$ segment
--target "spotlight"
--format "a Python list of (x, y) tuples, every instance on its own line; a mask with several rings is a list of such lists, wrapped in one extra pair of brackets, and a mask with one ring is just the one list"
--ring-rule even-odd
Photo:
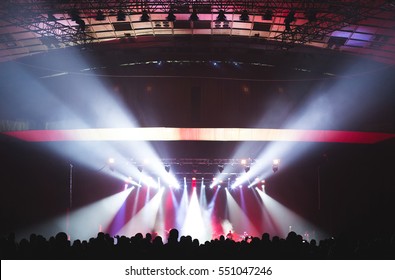
[(47, 20), (50, 21), (57, 21), (57, 19), (52, 13), (48, 13), (48, 15)]
[(250, 166), (246, 166), (244, 170), (245, 170), (246, 173), (249, 172), (250, 168)]
[(273, 11), (269, 9), (267, 9), (262, 17), (264, 21), (265, 20), (272, 20), (273, 15)]
[(86, 25), (84, 20), (80, 18), (76, 20), (76, 22), (79, 26), (78, 29), (82, 32), (86, 31), (85, 30)]
[(288, 14), (284, 20), (285, 26), (286, 31), (291, 31), (291, 27), (290, 25), (292, 21), (293, 23), (296, 19), (295, 18), (295, 11), (293, 10), (291, 10)]
[(277, 172), (279, 168), (279, 166), (280, 160), (278, 159), (274, 159), (273, 162), (272, 168), (273, 172)]
[(148, 22), (150, 20), (150, 16), (149, 16), (147, 11), (145, 10), (143, 10), (140, 19), (142, 22)]
[(117, 15), (117, 21), (125, 21), (126, 19), (126, 15), (122, 10), (118, 10)]
[(317, 12), (313, 9), (308, 10), (306, 12), (306, 16), (308, 20), (310, 23), (318, 21), (317, 20)]
[(167, 17), (166, 16), (167, 21), (169, 21), (174, 22), (176, 19), (176, 17), (172, 11), (170, 10)]
[(218, 165), (218, 170), (221, 174), (222, 173), (224, 169), (224, 165)]
[(170, 165), (165, 165), (165, 169), (168, 174), (170, 171)]
[(108, 159), (109, 169), (112, 171), (116, 170), (114, 168), (115, 159), (114, 158), (110, 158)]
[(249, 15), (247, 10), (243, 10), (240, 16), (240, 20), (243, 21), (249, 21)]
[(216, 20), (219, 21), (227, 21), (227, 20), (224, 10), (220, 10), (219, 12)]
[(244, 165), (248, 162), (247, 161), (246, 159), (242, 159), (241, 162), (242, 165)]
[(194, 8), (193, 11), (190, 16), (189, 19), (191, 21), (198, 21), (199, 19), (197, 12)]
[(70, 11), (71, 20), (77, 22), (77, 20), (81, 19), (79, 13), (79, 11), (75, 9), (74, 9)]
[(102, 10), (98, 10), (95, 18), (97, 21), (101, 21), (105, 20), (106, 17), (105, 16)]

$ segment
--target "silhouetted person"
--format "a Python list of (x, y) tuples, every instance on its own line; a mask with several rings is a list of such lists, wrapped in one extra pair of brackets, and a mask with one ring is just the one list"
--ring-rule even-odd
[(173, 229), (170, 230), (168, 240), (168, 244), (174, 244), (178, 242), (179, 233), (178, 230), (173, 228)]

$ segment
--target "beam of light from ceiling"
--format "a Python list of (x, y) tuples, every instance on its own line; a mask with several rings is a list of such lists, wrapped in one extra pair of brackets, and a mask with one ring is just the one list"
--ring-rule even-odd
[(141, 187), (137, 187), (135, 196), (134, 198), (132, 211), (131, 215), (132, 217), (136, 215), (138, 207), (138, 200), (140, 196)]
[(134, 235), (137, 233), (142, 233), (151, 232), (155, 231), (155, 223), (157, 219), (158, 212), (161, 204), (164, 191), (164, 188), (160, 188), (152, 198), (151, 200), (150, 200), (131, 218), (117, 234), (122, 235), (129, 236)]
[[(53, 78), (52, 82), (56, 81), (56, 88), (45, 82), (45, 79), (34, 79), (25, 69), (17, 68), (18, 77), (26, 81), (30, 88), (23, 88), (22, 92), (32, 91), (34, 96), (38, 95), (36, 99), (26, 100), (26, 95), (21, 101), (16, 94), (10, 96), (10, 106), (27, 112), (21, 112), (28, 115), (34, 119), (47, 115), (52, 121), (45, 122), (47, 128), (63, 127), (67, 129), (76, 128), (87, 129), (96, 127), (111, 128), (134, 128), (138, 125), (131, 112), (127, 109), (116, 88), (112, 88), (98, 77), (81, 77), (69, 70), (77, 65), (85, 64), (85, 68), (89, 68), (88, 63), (81, 53), (75, 53), (71, 56), (64, 56), (52, 62), (58, 67), (57, 72), (62, 73), (72, 73), (65, 76)], [(95, 170), (99, 170), (122, 180), (130, 176), (134, 177), (138, 174), (134, 170), (121, 164), (117, 165), (116, 172), (108, 172), (104, 165), (108, 157), (115, 157), (120, 162), (127, 161), (131, 158), (139, 158), (148, 157), (152, 159), (158, 159), (158, 155), (149, 144), (143, 141), (129, 145), (120, 151), (119, 146), (103, 141), (99, 143), (81, 143), (60, 148), (55, 145), (50, 145), (51, 149), (67, 158), (73, 163), (83, 164)], [(168, 184), (173, 184), (176, 180), (174, 175), (166, 173), (162, 168), (157, 167), (156, 172)], [(12, 106), (15, 102), (19, 104), (29, 104), (25, 106)]]
[(321, 229), (307, 221), (283, 205), (277, 201), (272, 198), (263, 191), (257, 188), (255, 188), (265, 207), (269, 214), (277, 225), (279, 230), (282, 235), (281, 237), (286, 237), (290, 230), (302, 235), (306, 232), (309, 232), (311, 237), (313, 231), (319, 238), (327, 235)]
[(104, 229), (110, 224), (115, 216), (122, 206), (126, 199), (131, 193), (134, 190), (131, 188), (100, 200), (79, 209), (74, 210), (70, 213), (69, 222), (69, 228), (67, 228), (67, 214), (62, 216), (24, 230), (17, 236), (27, 238), (32, 233), (40, 234), (46, 237), (54, 236), (59, 232), (66, 232), (72, 240), (78, 239), (87, 240), (91, 237), (96, 235), (99, 232), (100, 228)]
[(210, 216), (205, 213), (205, 209), (202, 209), (198, 199), (197, 194), (196, 188), (193, 188), (185, 219), (184, 223), (180, 230), (180, 234), (185, 236), (189, 235), (193, 238), (197, 238), (201, 242), (208, 241), (206, 240), (211, 240), (212, 234), (211, 224), (211, 220)]
[[(217, 215), (213, 215), (216, 205), (218, 209), (218, 206), (216, 202), (218, 194), (220, 189), (218, 188), (216, 188), (216, 189), (213, 196), (212, 196), (211, 200), (208, 205), (207, 210), (210, 213), (211, 217), (211, 221), (212, 235), (213, 239), (220, 237), (218, 236), (224, 233), (223, 232), (223, 231), (221, 223)], [(217, 203), (220, 204), (222, 203)]]
[(181, 199), (176, 210), (176, 228), (181, 229), (184, 223), (187, 213), (188, 206), (189, 204), (188, 191), (186, 179), (184, 176), (184, 184), (182, 188), (182, 194)]
[(168, 236), (168, 233), (171, 229), (175, 227), (176, 220), (176, 209), (178, 209), (178, 203), (175, 195), (172, 188), (168, 188), (165, 194), (164, 200), (161, 206), (162, 220), (160, 220), (161, 223), (159, 228), (157, 229), (157, 233), (163, 237), (161, 238), (163, 238), (165, 242)]
[(229, 233), (232, 232), (233, 234), (234, 229), (232, 223), (227, 219), (225, 219), (221, 221), (222, 232), (225, 236)]
[(164, 200), (160, 203), (156, 218), (152, 230), (149, 232), (154, 232), (160, 236), (164, 238), (166, 237), (166, 223), (165, 225), (166, 219), (166, 214), (164, 206), (168, 208), (167, 201), (168, 197), (168, 193), (165, 192), (165, 188), (164, 187), (160, 187), (160, 189), (165, 193), (163, 194), (162, 195), (162, 200)]
[(254, 225), (245, 212), (245, 210), (241, 208), (228, 189), (225, 189), (226, 195), (226, 199), (227, 207), (229, 214), (229, 221), (232, 225), (235, 232), (240, 235), (244, 232), (246, 232), (250, 235), (257, 236), (260, 234)]
[[(274, 101), (274, 107), (279, 107), (277, 103), (281, 102), (281, 110), (271, 110), (265, 112), (258, 123), (258, 127), (262, 127), (268, 118), (284, 113), (287, 117), (280, 131), (294, 131), (305, 132), (303, 137), (318, 140), (320, 135), (327, 139), (321, 142), (351, 143), (357, 143), (362, 144), (375, 143), (394, 138), (394, 134), (388, 133), (382, 140), (372, 141), (368, 139), (374, 135), (384, 135), (380, 133), (334, 130), (331, 129), (346, 127), (359, 123), (364, 119), (364, 115), (368, 115), (378, 110), (377, 106), (385, 104), (385, 97), (378, 98), (376, 92), (380, 87), (380, 83), (385, 83), (386, 75), (379, 77), (376, 74), (373, 78), (368, 75), (364, 77), (352, 78), (336, 80), (330, 87), (326, 86), (326, 88), (321, 84), (312, 89), (308, 96), (297, 108), (297, 110), (292, 110), (290, 106), (287, 102)], [(271, 169), (271, 161), (276, 158), (284, 159), (283, 164), (290, 164), (296, 160), (312, 146), (306, 145), (300, 146), (295, 150), (295, 142), (273, 141), (266, 145), (243, 143), (236, 151), (233, 157), (238, 158), (248, 155), (257, 159), (257, 164), (252, 166), (249, 176), (264, 176), (265, 179), (272, 174)], [(346, 75), (348, 72), (353, 73), (353, 68), (360, 68), (360, 65), (353, 65), (344, 71)], [(245, 182), (248, 176), (244, 175), (242, 179)], [(319, 142), (321, 141), (309, 141), (312, 142)]]
[[(261, 197), (258, 193), (257, 191), (252, 192), (261, 210), (261, 214), (263, 227), (263, 232), (268, 233), (273, 236), (276, 235), (278, 236), (283, 234), (280, 231), (276, 221), (273, 218), (268, 210), (267, 210), (265, 205)], [(263, 192), (265, 192), (265, 188), (263, 185)]]
[[(247, 209), (247, 206), (245, 202), (244, 191), (244, 189), (243, 188), (239, 188), (239, 192), (238, 192), (240, 199), (240, 203), (241, 209)], [(229, 191), (229, 187), (227, 190)], [(230, 192), (229, 193), (230, 195)], [(237, 193), (236, 194), (237, 196)]]
[[(128, 198), (127, 198), (114, 216), (111, 222), (106, 225), (101, 225), (102, 231), (111, 235), (114, 235), (114, 233), (118, 232), (120, 228), (124, 225), (127, 220), (127, 218), (129, 206)], [(132, 193), (136, 188), (137, 187), (133, 186), (130, 189)], [(129, 190), (128, 189), (125, 185), (125, 191)]]
[(206, 209), (207, 207), (207, 201), (206, 192), (205, 194), (206, 189), (204, 183), (204, 178), (202, 178), (200, 189), (199, 202), (199, 203), (203, 209)]
[[(69, 124), (73, 127), (89, 128), (89, 126), (85, 120), (79, 117), (77, 112), (63, 101), (60, 96), (53, 92), (38, 80), (33, 78), (26, 70), (18, 68), (15, 71), (15, 76), (24, 81), (26, 81), (22, 84), (17, 82), (18, 88), (23, 95), (15, 94), (11, 95), (6, 105), (17, 109), (19, 113), (29, 119), (38, 120), (42, 119), (45, 114), (47, 114), (53, 119), (65, 118), (69, 120)], [(78, 162), (97, 170), (103, 168), (107, 160), (108, 155), (100, 155), (93, 151), (89, 145), (81, 145), (81, 147), (76, 147), (73, 149), (58, 149), (52, 145), (50, 147), (66, 157), (70, 157), (70, 160), (74, 163)], [(101, 146), (102, 154), (116, 154), (106, 145)], [(29, 94), (24, 93), (29, 92)]]

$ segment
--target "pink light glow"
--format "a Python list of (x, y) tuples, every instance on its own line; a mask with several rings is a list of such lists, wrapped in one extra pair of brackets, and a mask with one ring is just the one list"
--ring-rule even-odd
[(69, 141), (275, 141), (298, 142), (318, 142), (341, 143), (374, 144), (389, 139), (395, 138), (395, 134), (391, 133), (364, 132), (348, 131), (322, 130), (305, 130), (283, 129), (263, 129), (241, 128), (175, 128), (153, 127), (145, 128), (117, 128), (95, 129), (55, 130), (32, 130), (3, 132), (3, 134), (28, 142), (46, 142)]

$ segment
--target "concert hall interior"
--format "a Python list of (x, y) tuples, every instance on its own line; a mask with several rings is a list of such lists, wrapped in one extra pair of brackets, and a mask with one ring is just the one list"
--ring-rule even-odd
[[(327, 1), (259, 1), (271, 4), (272, 17), (262, 15), (264, 7), (257, 1), (202, 1), (178, 6), (170, 1), (146, 1), (149, 7), (138, 7), (136, 1), (92, 1), (92, 7), (83, 5), (84, 1), (58, 1), (50, 11), (43, 1), (19, 1), (1, 3), (0, 52), (0, 209), (0, 234), (16, 233), (17, 239), (28, 238), (32, 232), (48, 237), (64, 231), (71, 240), (89, 238), (103, 232), (116, 236), (152, 233), (166, 240), (170, 229), (177, 228), (181, 235), (189, 235), (201, 242), (227, 236), (237, 241), (266, 233), (283, 238), (292, 230), (307, 240), (319, 240), (344, 233), (364, 236), (395, 233), (395, 68), (395, 22), (393, 1), (364, 1), (356, 15), (338, 12), (345, 5), (352, 8), (356, 1), (339, 1), (331, 8)], [(31, 20), (21, 12), (24, 2), (31, 4)], [(225, 19), (217, 17), (220, 2), (224, 4)], [(127, 18), (119, 18), (113, 7), (121, 7)], [(240, 17), (245, 9), (241, 5), (248, 2), (249, 17)], [(96, 16), (98, 2), (104, 14), (104, 19)], [(143, 9), (149, 11), (148, 18), (141, 18)], [(197, 11), (198, 19), (189, 17), (192, 11)], [(168, 15), (170, 5), (176, 20)]]

